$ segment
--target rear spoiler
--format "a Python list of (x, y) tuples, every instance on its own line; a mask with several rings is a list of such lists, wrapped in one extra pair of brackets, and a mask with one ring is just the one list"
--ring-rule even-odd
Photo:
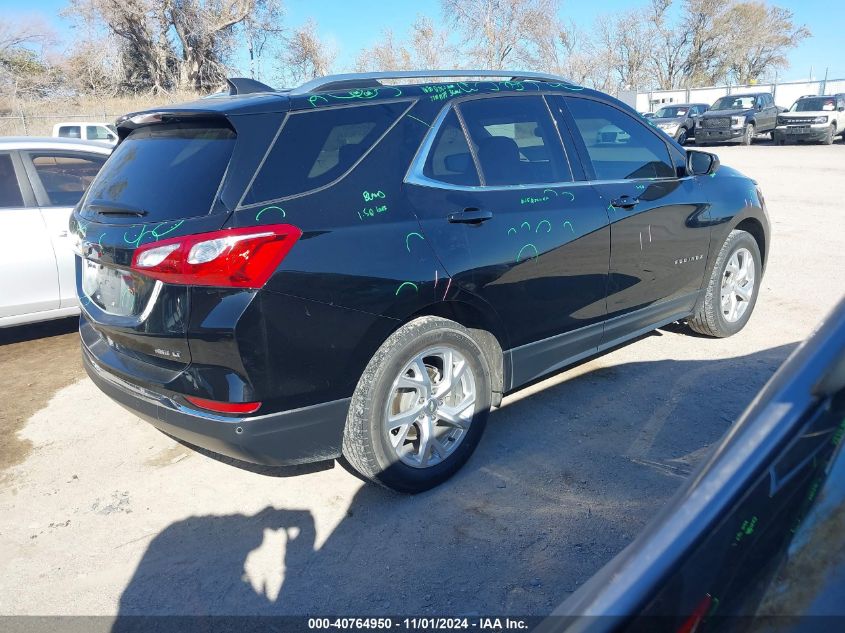
[(155, 110), (123, 115), (116, 120), (116, 127), (119, 141), (123, 141), (130, 133), (138, 128), (165, 123), (176, 123), (182, 121), (189, 121), (193, 122), (206, 121), (217, 126), (226, 127), (234, 131), (234, 128), (226, 115), (220, 111), (206, 110), (176, 109), (172, 110)]

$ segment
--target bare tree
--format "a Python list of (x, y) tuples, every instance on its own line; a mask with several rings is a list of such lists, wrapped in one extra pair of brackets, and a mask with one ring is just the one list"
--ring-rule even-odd
[(295, 30), (291, 36), (287, 39), (282, 57), (282, 69), (285, 79), (290, 79), (294, 84), (320, 76), (330, 74), (336, 58), (336, 52), (332, 46), (320, 38), (316, 21), (310, 18), (304, 25)]
[(430, 17), (419, 15), (407, 36), (401, 39), (410, 43), (410, 48), (400, 43), (391, 29), (387, 29), (382, 32), (378, 42), (360, 51), (356, 59), (355, 67), (358, 72), (417, 69), (433, 69), (458, 65), (456, 61), (459, 54), (455, 46), (449, 43), (447, 31), (436, 28)]
[(607, 52), (607, 61), (612, 71), (614, 85), (611, 91), (638, 89), (653, 84), (649, 67), (654, 36), (654, 25), (649, 21), (647, 12), (642, 9), (635, 9), (618, 14), (602, 16), (597, 20), (595, 28), (595, 45), (601, 50)]
[(272, 42), (281, 39), (284, 33), (283, 21), (284, 17), (284, 10), (280, 0), (262, 0), (256, 4), (256, 10), (243, 21), (243, 34), (246, 44), (249, 61), (249, 73), (251, 78), (260, 80), (262, 75), (262, 62), (266, 50), (273, 50)]
[(744, 84), (756, 81), (776, 69), (788, 67), (787, 53), (812, 34), (807, 27), (795, 25), (792, 11), (776, 6), (771, 6), (761, 2), (742, 2), (732, 5), (727, 15), (728, 32), (727, 43), (731, 51), (730, 71), (737, 83)]
[(19, 20), (11, 20), (0, 23), (0, 87), (7, 96), (42, 96), (61, 82), (60, 72), (49, 60), (45, 49), (54, 42), (55, 37), (52, 31), (43, 21), (36, 18), (26, 18)]
[(460, 37), (468, 46), (467, 54), (472, 65), (487, 69), (503, 69), (506, 65), (529, 61), (534, 57), (530, 47), (532, 36), (555, 22), (559, 0), (441, 0), (442, 11), (447, 21), (457, 29)]
[(356, 71), (361, 72), (376, 71), (407, 70), (413, 68), (412, 54), (406, 47), (398, 43), (392, 29), (386, 29), (381, 32), (378, 42), (367, 48), (361, 50), (356, 58), (355, 67)]

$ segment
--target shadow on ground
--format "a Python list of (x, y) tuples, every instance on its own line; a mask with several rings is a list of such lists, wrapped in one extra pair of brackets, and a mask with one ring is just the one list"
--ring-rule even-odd
[(323, 543), (317, 547), (314, 519), (308, 510), (267, 507), (256, 515), (195, 516), (168, 526), (151, 542), (121, 598), (119, 615), (190, 614), (478, 614), (484, 613), (542, 615), (549, 611), (633, 539), (729, 426), (793, 348), (788, 345), (726, 360), (635, 362), (582, 373), (494, 412), (478, 451), (459, 475), (438, 489), (410, 498), (365, 485), (352, 500), (346, 516)]

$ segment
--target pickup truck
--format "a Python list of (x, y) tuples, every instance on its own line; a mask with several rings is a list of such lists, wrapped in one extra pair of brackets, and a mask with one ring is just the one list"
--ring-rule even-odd
[(757, 134), (773, 133), (776, 127), (779, 110), (775, 104), (772, 95), (768, 93), (728, 95), (717, 100), (698, 120), (695, 135), (697, 145), (710, 143), (737, 142), (743, 145), (750, 145)]

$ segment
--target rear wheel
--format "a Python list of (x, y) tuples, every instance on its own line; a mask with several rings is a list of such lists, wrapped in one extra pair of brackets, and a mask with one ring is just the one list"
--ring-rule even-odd
[(742, 329), (749, 319), (756, 303), (762, 269), (761, 256), (756, 240), (746, 231), (734, 230), (729, 235), (722, 247), (716, 260), (702, 298), (696, 308), (695, 312), (688, 322), (688, 326), (696, 332), (716, 337), (725, 337), (733, 335)]
[(490, 371), (483, 353), (468, 331), (459, 324), (439, 317), (421, 317), (403, 326), (387, 339), (372, 358), (359, 381), (352, 399), (343, 440), (343, 454), (348, 463), (365, 478), (398, 491), (414, 493), (430, 489), (452, 476), (468, 459), (477, 445), (485, 426), (491, 402)]

